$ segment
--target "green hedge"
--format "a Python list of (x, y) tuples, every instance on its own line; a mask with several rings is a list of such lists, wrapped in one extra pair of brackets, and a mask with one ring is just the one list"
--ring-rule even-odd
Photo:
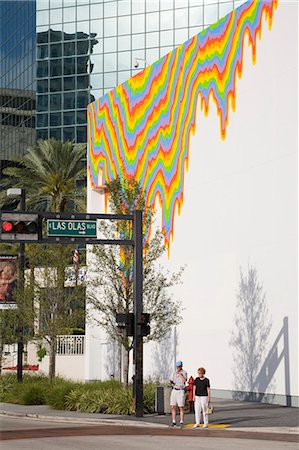
[[(85, 412), (92, 413), (100, 413), (126, 415), (134, 413), (134, 405), (132, 391), (132, 386), (126, 388), (120, 383), (114, 380), (109, 381), (86, 383), (74, 382), (60, 378), (56, 378), (51, 381), (46, 377), (23, 374), (23, 383), (18, 383), (15, 375), (7, 374), (0, 376), (0, 401), (4, 402), (28, 405), (39, 405), (46, 404), (55, 409)], [(154, 383), (144, 383), (144, 413), (154, 413), (155, 391), (156, 387)]]

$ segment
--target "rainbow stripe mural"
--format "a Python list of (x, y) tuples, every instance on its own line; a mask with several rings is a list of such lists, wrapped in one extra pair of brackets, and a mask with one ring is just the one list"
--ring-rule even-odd
[(88, 109), (89, 148), (88, 169), (92, 189), (119, 176), (121, 180), (133, 176), (146, 191), (146, 205), (154, 208), (157, 199), (162, 207), (162, 226), (165, 237), (165, 242), (168, 247), (173, 236), (175, 214), (180, 212), (183, 202), (184, 182), (185, 172), (188, 168), (189, 142), (190, 136), (195, 130), (196, 109), (198, 101), (204, 114), (208, 114), (211, 100), (216, 103), (219, 118), (221, 135), (224, 140), (229, 117), (229, 108), (235, 109), (237, 75), (241, 77), (244, 47), (247, 38), (252, 51), (252, 59), (255, 64), (257, 37), (261, 37), (262, 23), (267, 22), (270, 29), (274, 10), (277, 6), (277, 0), (251, 0), (241, 6), (215, 24), (191, 39), (143, 71), (90, 105)]

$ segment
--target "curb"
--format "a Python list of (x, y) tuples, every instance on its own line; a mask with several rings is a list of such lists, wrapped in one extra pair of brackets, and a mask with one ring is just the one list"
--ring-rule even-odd
[[(0, 410), (0, 416), (15, 417), (48, 421), (48, 422), (67, 423), (85, 424), (102, 425), (126, 426), (129, 427), (158, 428), (163, 429), (168, 428), (168, 425), (156, 423), (140, 421), (115, 419), (78, 418), (74, 417), (58, 416), (54, 416), (16, 412), (11, 412)], [(233, 427), (224, 428), (222, 431), (263, 433), (270, 433), (290, 435), (299, 435), (299, 427), (272, 427), (274, 428), (266, 427)]]
[(85, 424), (113, 425), (118, 426), (122, 425), (138, 427), (157, 428), (167, 428), (168, 425), (152, 423), (140, 421), (134, 421), (110, 419), (104, 419), (82, 418), (67, 417), (63, 416), (61, 417), (36, 414), (24, 413), (17, 413), (2, 411), (0, 411), (0, 417), (3, 416), (24, 418), (40, 420), (43, 420), (51, 422), (69, 423), (70, 422), (80, 424), (80, 423)]
[(276, 427), (271, 428), (269, 427), (247, 427), (249, 428), (241, 427), (231, 427), (227, 430), (236, 431), (256, 432), (269, 433), (275, 433), (286, 434), (299, 435), (299, 427), (280, 427), (282, 428)]

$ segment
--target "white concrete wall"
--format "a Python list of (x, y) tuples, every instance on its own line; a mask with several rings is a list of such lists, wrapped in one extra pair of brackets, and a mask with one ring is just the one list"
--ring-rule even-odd
[[(179, 328), (179, 358), (184, 360), (186, 371), (194, 376), (198, 366), (207, 367), (207, 375), (216, 389), (234, 389), (233, 378), (233, 349), (229, 344), (231, 333), (236, 327), (234, 320), (239, 280), (239, 269), (246, 273), (248, 264), (255, 267), (259, 281), (263, 286), (272, 326), (268, 341), (270, 349), (282, 327), (284, 318), (288, 317), (289, 349), (289, 362), (284, 367), (284, 357), (276, 369), (266, 391), (298, 396), (298, 240), (298, 154), (298, 3), (280, 3), (275, 15), (271, 32), (263, 26), (262, 39), (257, 45), (257, 65), (252, 65), (250, 52), (246, 44), (242, 78), (237, 83), (236, 112), (230, 114), (226, 139), (222, 142), (219, 132), (219, 123), (215, 106), (211, 108), (207, 119), (198, 110), (196, 133), (191, 139), (189, 170), (185, 176), (184, 202), (180, 217), (175, 218), (174, 241), (171, 246), (170, 259), (163, 262), (171, 271), (186, 263), (183, 285), (174, 293), (184, 301), (183, 322)], [(286, 371), (290, 377), (290, 392), (286, 392)], [(281, 338), (276, 351), (281, 352), (284, 343)], [(151, 365), (148, 357), (147, 366), (149, 370)]]
[[(298, 240), (298, 63), (298, 6), (296, 2), (280, 2), (275, 14), (272, 30), (263, 25), (262, 39), (258, 42), (256, 64), (252, 65), (251, 52), (245, 42), (242, 78), (237, 81), (236, 112), (230, 114), (226, 139), (221, 141), (216, 107), (212, 104), (207, 118), (198, 110), (195, 135), (191, 139), (189, 169), (185, 177), (184, 202), (180, 216), (175, 218), (174, 231), (174, 241), (171, 246), (169, 259), (165, 258), (164, 264), (171, 272), (186, 264), (183, 286), (176, 288), (174, 294), (183, 301), (183, 321), (179, 328), (179, 359), (183, 360), (189, 375), (196, 375), (197, 366), (205, 366), (214, 389), (225, 390), (235, 389), (233, 378), (233, 349), (229, 344), (232, 331), (236, 329), (234, 319), (241, 268), (245, 275), (249, 264), (256, 269), (258, 281), (262, 284), (272, 324), (268, 339), (268, 352), (275, 343), (274, 354), (279, 356), (283, 350), (288, 357), (277, 363), (272, 359), (271, 373), (265, 391), (285, 395), (298, 396)], [(96, 194), (89, 189), (88, 212), (102, 212)], [(151, 374), (153, 362), (150, 349), (145, 347), (145, 376)], [(96, 371), (90, 368), (99, 364), (99, 358), (93, 363), (91, 347), (95, 345), (91, 339), (88, 360), (90, 374)], [(283, 326), (285, 332), (287, 323), (288, 344), (282, 339), (275, 341)]]
[[(75, 381), (84, 381), (84, 355), (56, 355), (56, 376), (58, 376), (69, 379)], [(40, 371), (46, 375), (48, 375), (49, 371), (49, 357), (47, 354), (42, 360), (40, 364)]]
[[(107, 346), (107, 339), (104, 332), (101, 329), (97, 323), (98, 313), (93, 307), (93, 306), (87, 303), (87, 316), (85, 328), (85, 350), (84, 373), (84, 379), (87, 381), (108, 379), (109, 375), (105, 368), (105, 362)], [(95, 190), (88, 189), (88, 199), (87, 197), (88, 212), (104, 212), (105, 208), (104, 201), (104, 192), (100, 190), (95, 191)], [(89, 269), (87, 276), (87, 299), (88, 297), (88, 291), (89, 287), (88, 280), (93, 276), (92, 271), (92, 254), (88, 250), (92, 246), (87, 246), (87, 265)]]

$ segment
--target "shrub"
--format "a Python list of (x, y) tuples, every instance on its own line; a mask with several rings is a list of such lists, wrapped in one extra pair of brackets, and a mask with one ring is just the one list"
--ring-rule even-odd
[(132, 389), (121, 388), (117, 391), (111, 392), (111, 396), (108, 398), (110, 399), (107, 410), (107, 413), (111, 414), (128, 415), (133, 414), (134, 410), (133, 397), (132, 393)]
[(67, 396), (77, 384), (72, 382), (65, 381), (60, 379), (59, 381), (55, 380), (53, 380), (53, 384), (49, 390), (47, 397), (47, 403), (50, 407), (54, 409), (63, 410), (65, 409), (66, 399)]
[(81, 388), (71, 391), (67, 396), (66, 405), (66, 409), (70, 410), (83, 412), (90, 413), (105, 413), (107, 410), (107, 404), (109, 400), (108, 392), (102, 389), (85, 391), (87, 390)]
[[(22, 383), (18, 383), (16, 374), (6, 374), (0, 377), (0, 401), (5, 402), (16, 403), (28, 405), (35, 405), (46, 404), (55, 409), (76, 411), (92, 413), (100, 413), (124, 415), (133, 414), (134, 410), (132, 390), (132, 386), (126, 389), (122, 384), (114, 380), (101, 382), (85, 383), (74, 382), (60, 378), (56, 378), (50, 382), (46, 376), (30, 375), (24, 374)], [(144, 413), (154, 413), (155, 391), (156, 387), (154, 383), (144, 383)]]
[(126, 389), (117, 383), (115, 382), (105, 382), (96, 384), (79, 386), (80, 387), (71, 391), (66, 397), (65, 407), (68, 410), (92, 413), (96, 413), (119, 414), (124, 415), (133, 413), (133, 398), (131, 389)]
[(17, 383), (17, 379), (16, 374), (5, 374), (0, 377), (0, 401), (3, 402), (9, 402), (10, 397), (10, 393), (13, 391), (14, 387)]
[(33, 385), (29, 384), (30, 385), (24, 386), (24, 388), (21, 394), (21, 403), (25, 405), (39, 405), (46, 404), (46, 396), (45, 387), (40, 384)]
[(149, 414), (154, 413), (155, 409), (155, 401), (156, 385), (153, 383), (148, 383), (144, 384), (144, 412), (145, 414)]

